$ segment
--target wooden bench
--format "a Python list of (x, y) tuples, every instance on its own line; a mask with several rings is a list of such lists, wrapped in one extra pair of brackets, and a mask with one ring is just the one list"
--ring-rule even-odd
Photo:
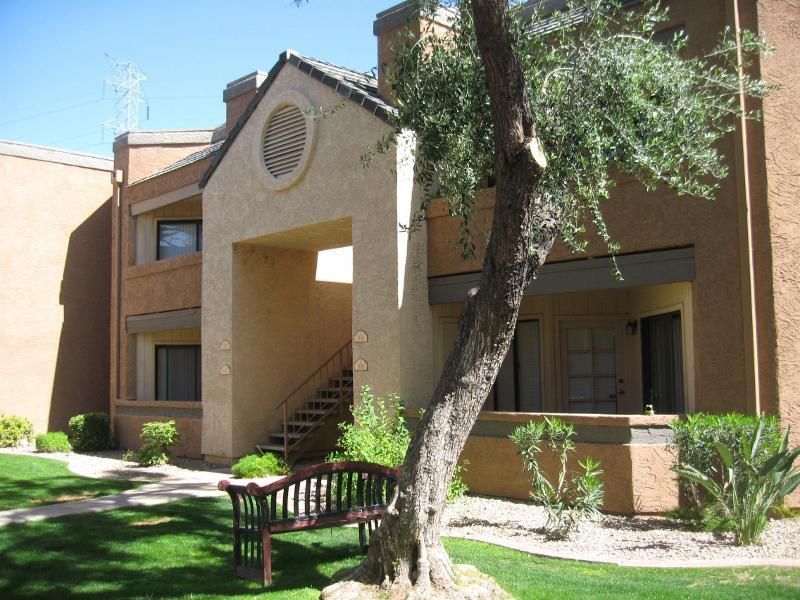
[(233, 507), (233, 553), (234, 571), (237, 576), (257, 580), (269, 586), (272, 578), (271, 551), (271, 536), (275, 534), (358, 523), (359, 527), (359, 544), (362, 552), (366, 552), (368, 540), (392, 497), (397, 483), (398, 470), (371, 463), (357, 462), (337, 462), (311, 466), (263, 487), (253, 482), (246, 485), (237, 485), (225, 480), (219, 482), (218, 488), (229, 493)]

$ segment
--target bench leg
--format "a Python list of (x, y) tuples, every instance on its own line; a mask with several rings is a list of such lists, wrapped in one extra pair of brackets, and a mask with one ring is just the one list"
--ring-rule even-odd
[(366, 538), (366, 524), (362, 522), (358, 524), (359, 532), (359, 546), (362, 553), (366, 553), (368, 548), (368, 542)]
[(262, 530), (262, 555), (263, 561), (264, 583), (265, 587), (271, 585), (272, 579), (271, 556), (271, 533), (267, 530)]

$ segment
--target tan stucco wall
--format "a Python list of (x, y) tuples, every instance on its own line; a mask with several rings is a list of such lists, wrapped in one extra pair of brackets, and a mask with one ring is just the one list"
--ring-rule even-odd
[[(396, 165), (394, 156), (378, 156), (369, 169), (363, 169), (358, 158), (387, 129), (375, 117), (346, 100), (331, 118), (317, 120), (315, 146), (303, 178), (285, 191), (273, 191), (264, 184), (265, 175), (258, 152), (262, 128), (268, 116), (270, 102), (285, 89), (304, 95), (312, 106), (337, 106), (342, 97), (286, 64), (204, 189), (203, 335), (207, 345), (204, 354), (204, 454), (230, 457), (242, 442), (232, 439), (233, 424), (253, 417), (240, 409), (237, 396), (243, 377), (245, 388), (253, 375), (237, 366), (248, 347), (238, 341), (237, 290), (234, 244), (315, 225), (314, 235), (294, 237), (290, 234), (263, 243), (294, 250), (314, 250), (353, 244), (352, 331), (364, 330), (370, 341), (354, 345), (354, 358), (367, 360), (369, 371), (356, 373), (355, 385), (371, 384), (377, 393), (400, 392), (406, 399), (430, 392), (430, 367), (421, 374), (410, 371), (417, 365), (431, 364), (430, 311), (427, 301), (424, 235), (400, 236), (397, 222), (407, 222), (414, 201), (406, 167), (399, 166), (400, 177), (396, 181), (390, 170)], [(217, 350), (224, 339), (233, 342), (232, 354)], [(233, 361), (231, 376), (219, 375), (221, 367)], [(339, 225), (345, 218), (350, 225), (349, 231)], [(397, 273), (404, 273), (401, 286)]]
[(69, 417), (82, 412), (108, 410), (108, 340), (110, 271), (109, 254), (111, 184), (109, 171), (0, 154), (0, 298), (0, 412), (28, 416), (37, 432), (64, 429)]
[[(259, 246), (252, 244), (236, 244), (234, 255), (233, 288), (233, 312), (234, 318), (231, 356), (234, 381), (234, 414), (239, 416), (233, 420), (233, 455), (238, 456), (253, 452), (254, 445), (270, 432), (280, 430), (279, 421), (283, 413), (275, 408), (291, 392), (348, 341), (351, 334), (351, 285), (345, 284), (315, 282), (316, 253)], [(219, 376), (218, 372), (208, 373), (209, 377)], [(206, 393), (207, 403), (214, 400)]]
[[(578, 461), (583, 461), (587, 456), (600, 461), (605, 494), (603, 510), (618, 513), (660, 513), (678, 507), (678, 490), (675, 476), (670, 470), (675, 460), (665, 444), (609, 443), (581, 443), (579, 435), (576, 439), (576, 450), (572, 455), (568, 466), (569, 470), (579, 470)], [(472, 493), (523, 499), (530, 499), (530, 476), (524, 470), (517, 446), (506, 437), (472, 435), (468, 440), (460, 461), (468, 461), (463, 476)], [(562, 419), (573, 424), (600, 428), (619, 429), (635, 425), (641, 427), (647, 417), (638, 417), (631, 423), (623, 417), (609, 417), (561, 415)], [(513, 427), (531, 420), (542, 419), (541, 415), (532, 415), (505, 413), (481, 413), (478, 423), (505, 422)], [(558, 472), (558, 461), (547, 452), (540, 455), (540, 464), (552, 479)], [(655, 417), (651, 422), (663, 426), (664, 417)]]

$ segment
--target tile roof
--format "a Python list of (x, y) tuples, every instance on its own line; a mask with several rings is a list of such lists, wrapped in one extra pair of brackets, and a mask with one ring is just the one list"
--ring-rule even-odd
[(150, 174), (135, 181), (128, 185), (132, 186), (162, 175), (214, 155), (223, 146), (225, 139), (211, 144), (202, 150), (193, 153), (176, 162)]
[(273, 66), (268, 75), (227, 137), (200, 182), (200, 188), (204, 187), (245, 124), (271, 86), (280, 71), (286, 64), (290, 64), (302, 72), (328, 86), (348, 100), (354, 102), (384, 122), (388, 122), (395, 109), (378, 95), (377, 90), (378, 81), (376, 77), (319, 60), (301, 55), (291, 50), (287, 50), (280, 55), (277, 63)]

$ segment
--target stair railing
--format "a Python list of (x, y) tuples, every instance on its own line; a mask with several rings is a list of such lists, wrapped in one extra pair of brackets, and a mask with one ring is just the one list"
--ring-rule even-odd
[(288, 425), (290, 412), (294, 416), (295, 411), (299, 408), (310, 398), (310, 394), (315, 393), (322, 388), (330, 388), (330, 380), (336, 378), (338, 382), (338, 392), (337, 396), (340, 413), (343, 409), (345, 398), (345, 387), (342, 380), (345, 369), (352, 369), (352, 340), (348, 340), (348, 342), (338, 350), (314, 372), (292, 391), (274, 408), (283, 410), (283, 433), (284, 459), (288, 460)]

